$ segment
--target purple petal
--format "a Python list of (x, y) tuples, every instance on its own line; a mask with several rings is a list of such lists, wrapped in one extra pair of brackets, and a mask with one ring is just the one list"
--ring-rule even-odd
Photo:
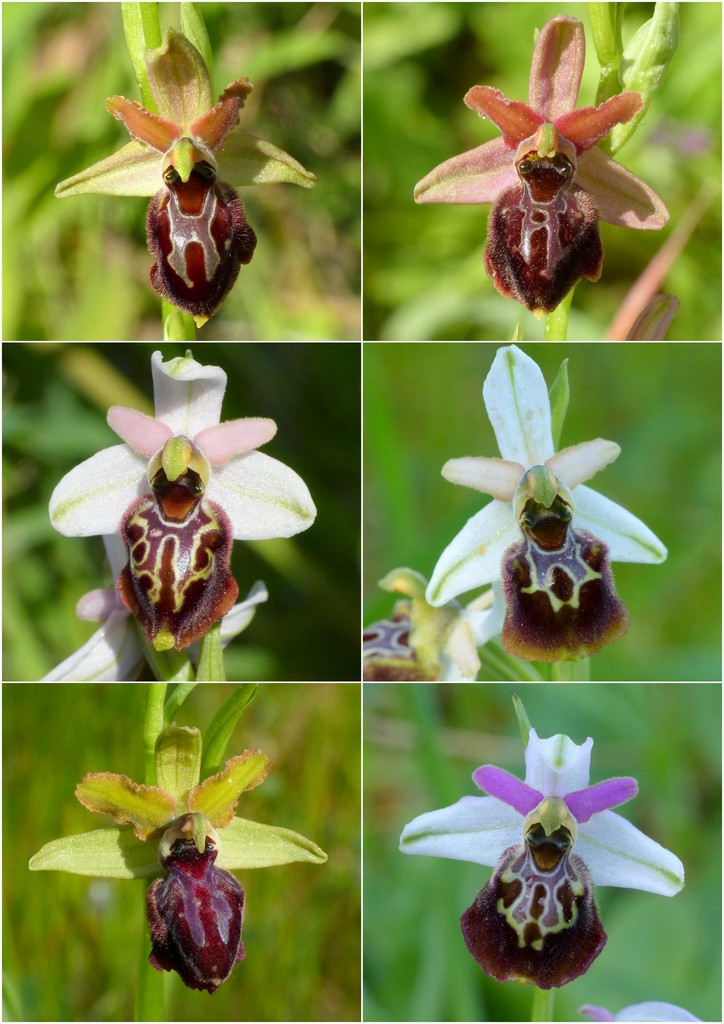
[(616, 124), (628, 122), (643, 107), (643, 100), (638, 92), (625, 92), (613, 97), (596, 107), (586, 107), (575, 110), (557, 119), (556, 126), (562, 136), (575, 144), (577, 152), (580, 154), (594, 147)]
[(629, 777), (621, 777), (607, 780), (578, 791), (566, 794), (565, 799), (566, 804), (578, 823), (585, 823), (595, 814), (614, 807), (626, 802), (636, 796), (638, 792), (638, 785), (636, 779)]
[(574, 181), (590, 193), (598, 206), (600, 219), (612, 224), (637, 229), (656, 230), (664, 226), (669, 218), (667, 209), (656, 193), (640, 179), (599, 149), (594, 148), (582, 154), (579, 159)]
[(543, 794), (536, 790), (506, 771), (495, 766), (486, 765), (476, 769), (472, 776), (473, 780), (477, 786), (486, 792), (512, 807), (522, 815), (526, 815), (537, 806), (543, 799)]
[(546, 23), (541, 30), (536, 43), (531, 66), (529, 81), (529, 105), (547, 121), (552, 121), (575, 108), (585, 60), (585, 38), (582, 23), (576, 19), (564, 16), (557, 16)]
[(473, 86), (464, 97), (465, 104), (481, 116), (490, 118), (504, 134), (506, 145), (511, 149), (536, 132), (537, 128), (543, 123), (543, 118), (523, 102), (508, 100), (500, 90), (486, 86)]
[(514, 164), (514, 157), (503, 138), (498, 138), (449, 159), (436, 167), (415, 186), (415, 201), (419, 203), (443, 203), (476, 204), (492, 203), (504, 189), (518, 182)]

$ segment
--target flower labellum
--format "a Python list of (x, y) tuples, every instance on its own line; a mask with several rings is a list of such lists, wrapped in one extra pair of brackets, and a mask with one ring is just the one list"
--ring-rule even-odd
[(573, 502), (569, 491), (547, 467), (535, 466), (521, 480), (514, 503), (523, 539), (507, 550), (503, 558), (502, 572), (506, 604), (506, 613), (502, 633), (502, 643), (508, 652), (528, 660), (553, 661), (578, 659), (596, 653), (606, 644), (625, 634), (629, 624), (628, 611), (616, 592), (610, 570), (606, 545), (586, 531), (572, 529)]
[[(207, 160), (200, 159), (193, 167), (187, 179), (170, 163), (163, 176), (165, 186), (150, 203), (147, 218), (147, 237), (149, 249), (156, 260), (150, 271), (150, 281), (154, 289), (171, 303), (194, 316), (208, 318), (214, 314), (235, 283), (241, 265), (251, 262), (256, 244), (256, 235), (246, 221), (243, 204), (232, 187), (217, 180), (216, 170)], [(192, 148), (191, 140), (182, 139), (179, 145), (186, 143)]]
[(172, 825), (164, 834), (159, 853), (161, 863), (168, 873), (166, 877), (153, 882), (147, 892), (146, 903), (152, 946), (149, 962), (158, 970), (176, 971), (187, 987), (212, 993), (228, 978), (235, 963), (245, 959), (241, 934), (244, 906), (244, 890), (230, 873), (215, 866), (219, 845), (218, 835), (200, 814), (189, 814)]
[(522, 184), (512, 186), (500, 195), (491, 209), (487, 242), (484, 254), (485, 268), (500, 293), (516, 299), (533, 312), (552, 312), (582, 276), (596, 282), (602, 273), (603, 253), (598, 224), (598, 210), (594, 200), (584, 189), (572, 183), (575, 165), (575, 150), (568, 156), (555, 126), (543, 124), (534, 137), (521, 144), (515, 166)]
[(129, 561), (117, 580), (117, 589), (125, 606), (136, 616), (148, 641), (156, 650), (183, 649), (208, 632), (212, 625), (230, 611), (238, 595), (238, 587), (229, 570), (233, 533), (227, 515), (220, 506), (203, 497), (208, 478), (208, 464), (196, 445), (184, 437), (175, 437), (168, 440), (160, 453), (151, 460), (148, 475), (154, 495), (144, 495), (130, 505), (121, 522), (121, 534), (129, 553)]
[(496, 871), (461, 919), (463, 936), (470, 952), (487, 973), (500, 981), (532, 982), (544, 989), (561, 986), (586, 972), (606, 944), (606, 934), (599, 919), (589, 874), (584, 862), (571, 851), (576, 835), (576, 823), (562, 799), (548, 796), (526, 819), (524, 845), (506, 850)]

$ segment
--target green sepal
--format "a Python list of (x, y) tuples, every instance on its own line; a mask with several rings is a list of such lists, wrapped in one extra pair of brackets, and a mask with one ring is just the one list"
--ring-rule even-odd
[(132, 141), (111, 156), (99, 161), (75, 175), (59, 183), (55, 189), (55, 197), (60, 198), (89, 194), (125, 196), (154, 196), (163, 186), (161, 167), (162, 156), (144, 143)]
[(211, 682), (225, 681), (226, 677), (224, 664), (223, 647), (221, 637), (221, 621), (213, 625), (207, 633), (200, 640), (200, 652), (196, 675), (198, 681)]
[(183, 129), (182, 134), (189, 134), (188, 128), (198, 117), (212, 107), (213, 101), (209, 74), (201, 54), (182, 33), (170, 28), (164, 33), (163, 43), (159, 48), (148, 51), (146, 65), (149, 83), (161, 115)]
[(147, 878), (161, 873), (156, 843), (140, 843), (129, 826), (107, 828), (60, 838), (46, 844), (29, 860), (29, 869), (33, 871), (58, 870), (81, 875), (122, 879)]
[(216, 154), (219, 170), (219, 179), (235, 187), (265, 184), (286, 183), (295, 184), (305, 188), (313, 188), (316, 184), (316, 177), (290, 155), (272, 144), (236, 128), (228, 136), (221, 151)]
[(221, 844), (217, 862), (218, 867), (228, 869), (241, 869), (271, 867), (301, 861), (322, 864), (328, 859), (326, 853), (310, 840), (291, 830), (234, 817), (220, 837)]
[(257, 684), (241, 684), (234, 691), (229, 699), (219, 708), (205, 734), (201, 770), (203, 777), (217, 773), (223, 766), (227, 744), (240, 717), (256, 696)]
[(155, 786), (147, 786), (135, 783), (126, 776), (110, 773), (88, 773), (76, 788), (75, 794), (81, 805), (94, 812), (111, 814), (118, 823), (132, 825), (137, 838), (143, 839), (175, 817), (177, 804), (170, 794)]
[(552, 434), (554, 449), (558, 449), (563, 426), (569, 405), (570, 391), (568, 377), (568, 361), (566, 357), (562, 362), (557, 374), (549, 390), (549, 397), (551, 410)]
[(199, 782), (202, 747), (201, 733), (197, 728), (183, 727), (172, 724), (161, 732), (156, 742), (155, 753), (155, 768), (157, 785), (175, 799), (177, 807), (186, 806), (189, 793)]
[(233, 817), (233, 813), (241, 793), (254, 788), (263, 782), (269, 771), (271, 764), (270, 759), (256, 750), (246, 750), (243, 754), (233, 757), (227, 761), (223, 770), (217, 774), (206, 779), (189, 794), (188, 805), (190, 811), (199, 812), (206, 815), (211, 825), (216, 828), (225, 828)]

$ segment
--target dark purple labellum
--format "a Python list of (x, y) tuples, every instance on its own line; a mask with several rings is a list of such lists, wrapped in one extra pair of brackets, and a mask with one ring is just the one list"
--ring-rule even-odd
[(627, 609), (616, 593), (605, 545), (587, 532), (571, 528), (572, 511), (563, 498), (558, 495), (548, 509), (532, 498), (526, 503), (520, 518), (523, 540), (509, 548), (503, 557), (502, 570), (506, 609), (501, 639), (507, 652), (527, 660), (553, 661), (578, 659), (597, 652), (606, 644), (625, 634), (629, 623)]
[(552, 312), (582, 276), (595, 282), (601, 275), (603, 255), (598, 226), (598, 210), (592, 197), (579, 186), (572, 184), (573, 166), (564, 154), (558, 152), (552, 157), (539, 157), (534, 150), (518, 161), (517, 168), (521, 183), (505, 190), (497, 199), (491, 211), (484, 260), (486, 269), (500, 294), (514, 298), (533, 312)]
[(118, 577), (117, 588), (125, 606), (136, 616), (149, 643), (159, 650), (185, 648), (203, 635), (231, 609), (238, 595), (238, 587), (229, 570), (233, 532), (225, 512), (213, 502), (202, 497), (203, 487), (197, 473), (190, 469), (172, 483), (161, 469), (153, 479), (154, 496), (145, 494), (130, 505), (121, 522), (121, 535), (129, 551), (129, 562)]
[(152, 946), (149, 962), (158, 970), (176, 971), (186, 986), (213, 994), (221, 983), (228, 978), (235, 963), (245, 958), (241, 934), (244, 906), (244, 891), (232, 874), (214, 866), (218, 851), (212, 840), (207, 837), (205, 850), (200, 854), (193, 839), (176, 839), (168, 856), (162, 858), (162, 863), (169, 873), (165, 878), (154, 881), (147, 892), (146, 903)]
[(150, 202), (147, 218), (147, 236), (149, 248), (156, 261), (150, 272), (150, 280), (154, 289), (171, 303), (194, 316), (209, 317), (213, 315), (234, 284), (241, 265), (251, 261), (256, 244), (255, 233), (246, 221), (242, 201), (231, 186), (216, 181), (215, 173), (209, 164), (203, 161), (196, 164), (186, 183), (171, 166), (164, 175), (166, 186)]
[(376, 622), (364, 629), (363, 636), (363, 679), (369, 681), (412, 681), (426, 678), (418, 661), (416, 653), (410, 644), (411, 622), (407, 615), (399, 614), (392, 618)]
[(509, 847), (504, 853), (494, 874), (461, 919), (463, 935), (470, 952), (486, 973), (500, 981), (531, 982), (544, 990), (566, 984), (585, 972), (604, 947), (607, 937), (599, 919), (587, 868), (582, 860), (570, 851), (572, 843), (570, 832), (562, 826), (547, 836), (540, 823), (531, 825), (524, 846)]

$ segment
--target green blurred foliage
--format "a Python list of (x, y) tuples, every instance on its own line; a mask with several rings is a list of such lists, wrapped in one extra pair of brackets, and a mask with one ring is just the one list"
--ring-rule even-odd
[[(458, 861), (399, 854), (398, 843), (403, 826), (419, 814), (451, 804), (464, 795), (482, 795), (469, 776), (481, 764), (492, 763), (524, 778), (523, 752), (509, 686), (465, 684), (430, 685), (366, 684), (364, 688), (364, 1008), (367, 1021), (529, 1021), (532, 991), (516, 984), (501, 984), (487, 977), (468, 953), (460, 933), (459, 918), (491, 875), (488, 868)], [(682, 859), (687, 876), (684, 890), (672, 898), (620, 888), (598, 888), (597, 897), (608, 944), (586, 975), (556, 992), (553, 1020), (581, 1020), (577, 1008), (588, 1002), (617, 1012), (628, 1004), (655, 999), (682, 1005), (704, 1021), (721, 1021), (721, 686), (715, 685), (538, 684), (517, 685), (532, 725), (543, 738), (563, 732), (579, 744), (593, 736), (591, 783), (618, 775), (633, 775), (639, 781), (639, 796), (618, 812)]]
[[(280, 429), (265, 451), (297, 471), (309, 487), (319, 515), (310, 529), (293, 538), (233, 545), (232, 570), (244, 598), (255, 580), (265, 580), (270, 600), (259, 607), (251, 625), (227, 647), (225, 659), (228, 680), (359, 680), (359, 353), (356, 344), (198, 344), (192, 350), (199, 362), (221, 366), (229, 376), (221, 419), (258, 415), (274, 418)], [(108, 406), (120, 403), (153, 415), (150, 357), (156, 346), (145, 343), (91, 346), (6, 344), (3, 349), (4, 391), (3, 481), (6, 501), (3, 620), (3, 679), (37, 681), (89, 639), (98, 624), (78, 620), (74, 612), (78, 599), (89, 590), (113, 585), (101, 538), (67, 538), (56, 532), (50, 524), (47, 502), (64, 473), (99, 450), (119, 443), (105, 421)], [(184, 354), (185, 345), (164, 344), (164, 360)]]
[[(7, 339), (115, 340), (161, 338), (160, 300), (147, 281), (152, 261), (145, 242), (146, 199), (87, 196), (57, 201), (52, 193), (57, 183), (116, 151), (129, 140), (126, 130), (105, 111), (105, 98), (117, 94), (139, 98), (124, 40), (119, 3), (3, 3), (3, 204), (4, 224), (3, 337)], [(319, 178), (313, 191), (286, 185), (242, 189), (248, 217), (260, 240), (256, 252), (220, 311), (200, 332), (204, 339), (359, 339), (359, 227), (360, 17), (357, 3), (211, 3), (201, 5), (214, 53), (216, 94), (237, 77), (248, 74), (255, 87), (241, 115), (242, 128), (287, 150)], [(160, 4), (162, 25), (179, 26), (178, 4)]]
[[(7, 684), (3, 687), (4, 765), (4, 896), (5, 1020), (46, 1021), (132, 1021), (137, 965), (151, 950), (144, 919), (144, 882), (84, 878), (59, 872), (29, 873), (26, 862), (43, 844), (59, 836), (88, 831), (112, 822), (86, 811), (74, 797), (74, 788), (87, 771), (107, 770), (143, 779), (142, 725), (144, 686), (129, 684)], [(316, 841), (330, 857), (326, 865), (292, 864), (278, 868), (236, 873), (248, 896), (243, 935), (247, 957), (213, 996), (185, 988), (176, 974), (166, 975), (168, 1021), (358, 1021), (360, 1012), (359, 859), (360, 784), (359, 765), (360, 694), (358, 685), (263, 685), (238, 725), (228, 748), (229, 756), (251, 746), (270, 756), (273, 769), (263, 785), (241, 797), (237, 813), (253, 820), (290, 828)], [(208, 683), (197, 688), (175, 718), (179, 724), (205, 728), (232, 688)]]
[[(629, 633), (597, 654), (591, 664), (592, 677), (602, 680), (721, 680), (721, 346), (713, 344), (535, 344), (521, 347), (539, 364), (549, 387), (563, 359), (569, 358), (570, 403), (559, 448), (602, 436), (622, 447), (620, 458), (592, 481), (591, 486), (640, 517), (668, 546), (668, 560), (661, 565), (613, 564), (617, 588), (632, 617)], [(395, 600), (377, 588), (377, 581), (397, 566), (408, 566), (430, 577), (438, 557), (461, 528), (490, 499), (467, 488), (453, 486), (439, 475), (447, 459), (471, 455), (496, 456), (500, 453), (482, 401), (482, 387), (497, 350), (495, 344), (366, 344), (364, 353), (365, 437), (364, 595), (366, 624), (388, 616)]]
[[(543, 339), (543, 324), (516, 302), (499, 296), (481, 266), (490, 206), (414, 205), (413, 186), (440, 162), (499, 136), (499, 130), (463, 105), (463, 96), (474, 83), (495, 86), (512, 99), (526, 101), (535, 33), (548, 19), (562, 12), (580, 18), (587, 32), (587, 59), (579, 100), (581, 106), (594, 103), (599, 71), (584, 3), (372, 3), (365, 7), (364, 150), (365, 169), (364, 338), (393, 340), (510, 339), (519, 321), (526, 341)], [(567, 335), (574, 339), (602, 339), (626, 293), (703, 192), (709, 195), (709, 203), (688, 244), (667, 274), (663, 288), (682, 302), (666, 337), (673, 339), (721, 339), (721, 5), (708, 3), (681, 3), (680, 46), (645, 119), (615, 158), (651, 185), (663, 197), (672, 217), (662, 232), (634, 231), (603, 224), (601, 230), (606, 257), (601, 281), (578, 284)], [(624, 42), (652, 15), (652, 3), (625, 4)]]

